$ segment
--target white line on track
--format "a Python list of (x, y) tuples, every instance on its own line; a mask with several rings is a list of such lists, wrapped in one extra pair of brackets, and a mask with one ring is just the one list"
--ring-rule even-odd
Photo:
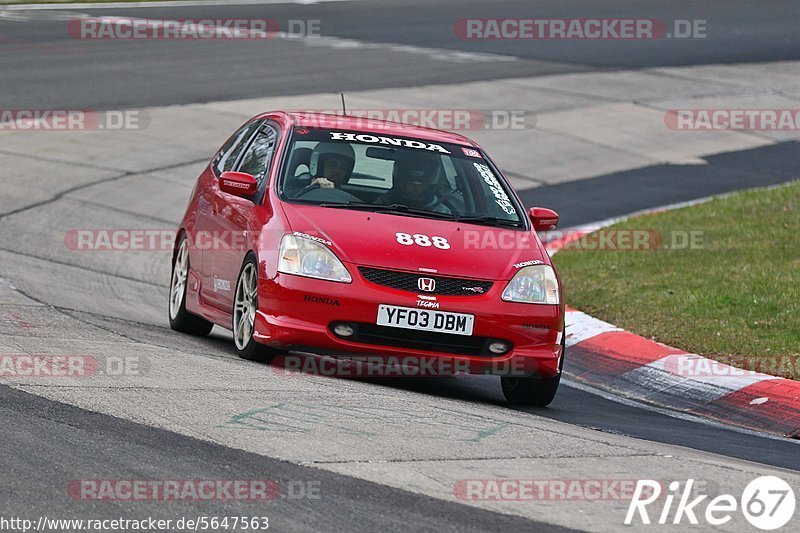
[(487, 53), (465, 52), (454, 50), (413, 46), (390, 43), (368, 42), (329, 36), (294, 39), (310, 47), (324, 47), (336, 49), (359, 50), (386, 50), (401, 53), (424, 55), (433, 60), (460, 63), (489, 62), (510, 62), (517, 61), (518, 57)]

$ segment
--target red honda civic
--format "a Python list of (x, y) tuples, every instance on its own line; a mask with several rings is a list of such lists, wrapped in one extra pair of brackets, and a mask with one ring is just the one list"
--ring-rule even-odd
[(564, 306), (559, 278), (536, 232), (555, 229), (558, 214), (542, 207), (526, 210), (496, 165), (481, 147), (466, 137), (443, 131), (357, 117), (304, 113), (270, 112), (251, 119), (229, 138), (197, 180), (175, 243), (169, 299), (169, 321), (174, 330), (206, 336), (215, 324), (232, 330), (236, 351), (244, 359), (263, 360), (290, 350), (339, 357), (366, 356), (428, 364), (445, 361), (460, 372), (499, 374), (507, 401), (547, 406), (556, 394), (563, 365), (564, 343)]

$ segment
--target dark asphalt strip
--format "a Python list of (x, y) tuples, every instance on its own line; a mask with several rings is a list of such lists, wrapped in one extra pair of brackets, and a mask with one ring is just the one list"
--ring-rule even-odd
[[(800, 443), (789, 439), (778, 439), (726, 429), (686, 419), (673, 418), (660, 412), (620, 403), (561, 384), (556, 401), (547, 409), (526, 408), (521, 410), (537, 415), (575, 425), (662, 443), (686, 447), (796, 471), (800, 470), (797, 458), (800, 453)], [(586, 408), (588, 403), (593, 404), (591, 409)]]
[[(165, 7), (129, 7), (114, 9), (81, 9), (95, 16), (132, 16), (169, 19), (270, 18), (287, 31), (289, 20), (318, 20), (321, 34), (367, 42), (394, 43), (415, 46), (516, 56), (521, 59), (603, 68), (638, 68), (664, 66), (790, 60), (800, 58), (800, 36), (796, 30), (796, 22), (800, 16), (800, 5), (794, 0), (766, 0), (759, 2), (744, 0), (673, 0), (669, 2), (644, 2), (633, 0), (583, 0), (579, 2), (565, 2), (556, 0), (439, 0), (364, 0), (341, 2)], [(614, 38), (598, 39), (564, 39), (470, 38), (455, 29), (458, 20), (474, 18), (481, 19), (653, 19), (664, 23), (666, 33), (674, 33), (676, 20), (695, 21), (699, 31), (691, 38), (650, 38), (624, 39)], [(479, 75), (483, 66), (468, 62), (474, 75)]]
[[(110, 519), (123, 518), (140, 520), (149, 517), (177, 520), (182, 517), (269, 516), (270, 530), (283, 531), (570, 531), (560, 527), (432, 498), (345, 476), (265, 457), (48, 400), (0, 384), (0, 515), (6, 519), (17, 517), (38, 520), (39, 515), (54, 518)], [(300, 494), (298, 487), (319, 487), (319, 499), (277, 499), (265, 502), (252, 502), (237, 500), (206, 502), (168, 501), (82, 501), (71, 499), (66, 490), (70, 481), (79, 479), (174, 480), (275, 480), (282, 489), (294, 487), (294, 494)]]
[(800, 178), (800, 143), (792, 141), (746, 150), (718, 154), (704, 157), (708, 164), (694, 165), (659, 165), (629, 170), (582, 180), (518, 191), (524, 205), (547, 207), (559, 212), (559, 226), (565, 228), (604, 220), (629, 214), (633, 212), (739, 190), (780, 184)]

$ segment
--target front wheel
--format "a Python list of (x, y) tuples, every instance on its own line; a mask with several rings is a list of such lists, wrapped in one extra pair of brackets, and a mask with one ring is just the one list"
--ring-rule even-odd
[(552, 377), (539, 377), (535, 376), (529, 377), (501, 377), (501, 384), (504, 395), (508, 402), (514, 404), (522, 404), (540, 407), (544, 407), (548, 405), (553, 401), (558, 389), (563, 368), (565, 349), (565, 343), (562, 337), (562, 354), (559, 366), (559, 374)]
[(234, 301), (232, 330), (237, 353), (242, 359), (267, 362), (279, 352), (257, 342), (253, 339), (255, 316), (258, 309), (258, 269), (256, 259), (252, 253), (247, 256), (240, 272), (236, 288)]
[(196, 336), (207, 336), (213, 327), (213, 323), (195, 315), (190, 314), (185, 308), (187, 282), (190, 265), (189, 260), (189, 246), (185, 233), (181, 238), (173, 263), (169, 299), (169, 321), (171, 329)]

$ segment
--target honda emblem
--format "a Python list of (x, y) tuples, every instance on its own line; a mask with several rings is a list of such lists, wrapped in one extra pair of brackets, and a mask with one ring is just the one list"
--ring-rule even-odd
[(435, 289), (436, 283), (434, 279), (421, 277), (418, 280), (418, 286), (419, 290), (426, 292), (433, 292)]

